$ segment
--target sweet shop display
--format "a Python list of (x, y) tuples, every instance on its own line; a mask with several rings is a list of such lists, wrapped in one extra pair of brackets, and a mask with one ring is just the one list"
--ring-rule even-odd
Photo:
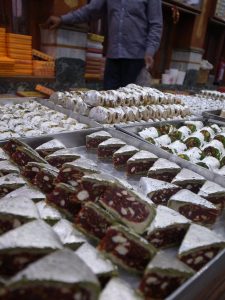
[[(67, 300), (112, 299), (121, 299), (121, 295), (130, 300), (164, 299), (169, 296), (198, 271), (204, 272), (203, 267), (225, 248), (225, 238), (221, 234), (225, 192), (221, 185), (179, 163), (163, 158), (160, 153), (152, 152), (149, 145), (116, 130), (100, 128), (96, 129), (22, 140), (14, 138), (4, 142), (1, 147), (0, 176), (0, 213), (1, 217), (0, 246), (0, 277), (4, 278), (0, 286), (0, 299), (9, 300), (22, 298), (28, 300), (31, 295), (34, 299), (49, 300), (53, 298)], [(181, 132), (190, 132), (204, 128), (201, 123), (187, 123)], [(159, 134), (176, 136), (172, 126), (167, 125), (155, 130)], [(209, 136), (206, 129), (203, 135)]]

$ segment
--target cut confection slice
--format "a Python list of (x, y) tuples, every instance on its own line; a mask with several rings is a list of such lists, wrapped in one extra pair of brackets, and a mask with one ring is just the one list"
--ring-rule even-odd
[(48, 168), (42, 168), (36, 175), (34, 180), (34, 184), (44, 193), (46, 194), (52, 192), (55, 186), (55, 181), (59, 173), (58, 169), (55, 169), (47, 167)]
[(81, 208), (81, 203), (77, 201), (73, 201), (74, 194), (75, 196), (77, 192), (76, 188), (75, 188), (70, 185), (63, 183), (58, 183), (52, 192), (46, 196), (46, 200), (49, 204), (54, 206), (58, 209), (60, 209), (63, 213), (67, 215), (67, 217), (73, 220), (75, 215), (78, 213)]
[(8, 160), (9, 158), (9, 157), (6, 153), (1, 147), (0, 150), (0, 161)]
[(205, 139), (204, 135), (200, 132), (198, 131), (194, 133), (186, 139), (184, 141), (188, 148), (192, 148), (195, 147), (200, 148), (204, 146), (205, 144)]
[(225, 242), (223, 238), (222, 238), (214, 232), (207, 228), (196, 224), (192, 224), (189, 229), (179, 249), (178, 255), (179, 259), (196, 271), (200, 270), (203, 267), (218, 254), (219, 251), (225, 247)]
[(46, 163), (46, 162), (37, 152), (32, 149), (23, 147), (17, 147), (15, 152), (12, 154), (11, 158), (18, 166), (23, 167), (27, 165), (27, 163), (32, 162)]
[(42, 220), (38, 220), (27, 223), (0, 236), (0, 275), (6, 277), (15, 275), (18, 272), (23, 269), (29, 264), (49, 253), (58, 249), (62, 249), (62, 245), (56, 233), (52, 230), (53, 229)]
[(125, 227), (120, 225), (115, 225), (108, 229), (105, 236), (101, 241), (98, 247), (100, 251), (101, 251), (114, 262), (120, 266), (128, 270), (133, 272), (142, 273), (145, 269), (147, 265), (152, 258), (156, 254), (156, 249), (151, 245), (144, 239), (134, 233)]
[(62, 219), (53, 226), (53, 230), (56, 232), (59, 237), (61, 241), (64, 246), (72, 249), (75, 250), (81, 246), (83, 244), (87, 242), (87, 240), (85, 236), (77, 230), (76, 229), (73, 224), (68, 221), (64, 219)]
[(99, 298), (99, 300), (122, 300), (120, 299), (127, 300), (143, 300), (143, 298), (136, 294), (136, 293), (132, 286), (125, 280), (118, 277), (116, 277), (111, 279), (102, 292)]
[(68, 148), (70, 149), (65, 149), (57, 151), (45, 157), (46, 161), (51, 165), (57, 168), (61, 168), (63, 164), (74, 161), (77, 159), (81, 158), (81, 154), (77, 154), (77, 148)]
[(126, 171), (128, 175), (146, 175), (149, 169), (155, 162), (158, 158), (157, 156), (150, 152), (143, 150), (141, 150), (133, 156), (127, 161)]
[(10, 174), (2, 177), (0, 177), (0, 198), (3, 197), (9, 193), (25, 185), (26, 183), (23, 178), (16, 174)]
[(131, 190), (127, 189), (127, 187), (122, 184), (116, 184), (118, 183), (112, 185), (107, 188), (102, 196), (99, 201), (103, 207), (107, 210), (119, 221), (131, 228), (137, 233), (143, 233), (146, 228), (152, 221), (155, 215), (155, 208), (152, 201), (148, 198), (143, 195)]
[(89, 149), (97, 149), (99, 144), (100, 144), (105, 141), (113, 137), (112, 136), (112, 135), (106, 131), (99, 131), (97, 132), (96, 132), (86, 136), (86, 148)]
[(4, 198), (0, 199), (0, 234), (2, 234), (8, 231), (18, 227), (30, 221), (40, 218), (39, 213), (35, 205), (32, 200), (28, 199), (25, 195), (20, 197), (12, 198)]
[(11, 163), (11, 162), (7, 160), (2, 160), (4, 161), (0, 161), (0, 176), (4, 176), (10, 174), (19, 174), (20, 172), (19, 168), (15, 165)]
[(149, 264), (146, 269), (144, 275), (140, 284), (139, 289), (141, 293), (145, 299), (165, 299), (195, 273), (193, 270), (183, 263), (176, 258), (176, 252), (173, 250), (165, 252), (163, 251), (158, 252)]
[(152, 142), (150, 143), (154, 143), (155, 138), (158, 138), (159, 137), (159, 133), (157, 129), (158, 128), (152, 127), (148, 128), (147, 128), (143, 130), (138, 133), (140, 137), (141, 137), (147, 141)]
[(173, 141), (180, 140), (184, 140), (192, 134), (191, 129), (186, 126), (183, 126), (181, 127), (177, 130), (171, 133), (170, 136)]
[(219, 210), (210, 202), (196, 194), (188, 190), (181, 190), (176, 194), (172, 196), (168, 202), (168, 207), (169, 207), (177, 211), (189, 219), (197, 223), (205, 225), (210, 225), (214, 224), (218, 216), (219, 212)]
[(202, 151), (198, 148), (196, 147), (194, 147), (186, 151), (179, 153), (179, 155), (178, 156), (184, 159), (192, 162), (196, 162), (201, 159), (202, 155)]
[(198, 193), (203, 184), (205, 183), (206, 179), (202, 176), (188, 169), (184, 168), (178, 173), (172, 181), (172, 183), (181, 187), (181, 188), (190, 190), (194, 193)]
[(163, 147), (163, 149), (174, 154), (180, 153), (186, 150), (187, 148), (185, 144), (183, 142), (179, 141), (176, 141), (174, 142), (169, 145), (165, 147)]
[(17, 147), (22, 147), (27, 148), (31, 150), (32, 150), (32, 148), (26, 144), (21, 141), (17, 139), (11, 139), (3, 146), (3, 150), (11, 157), (14, 152), (16, 151)]
[(145, 238), (153, 245), (157, 248), (164, 248), (169, 247), (180, 244), (190, 224), (190, 220), (183, 216), (177, 212), (167, 207), (159, 205), (156, 210), (156, 215), (153, 221), (150, 225), (146, 230), (144, 234)]
[(223, 156), (224, 152), (224, 148), (223, 143), (217, 140), (214, 140), (212, 141), (203, 147), (202, 148), (203, 154), (206, 156), (212, 156), (218, 159), (219, 161)]
[(159, 180), (146, 177), (142, 177), (140, 180), (139, 185), (139, 190), (156, 204), (157, 204), (167, 205), (167, 201), (171, 198), (170, 197), (182, 189), (180, 187), (170, 183), (168, 183), (164, 181)]
[(77, 186), (81, 180), (82, 177), (86, 174), (98, 173), (100, 172), (98, 168), (97, 164), (90, 160), (89, 160), (81, 158), (71, 162), (67, 163), (63, 165), (58, 175), (56, 182), (62, 182), (70, 184), (74, 186)]
[(215, 133), (213, 129), (211, 127), (207, 126), (208, 127), (204, 127), (200, 129), (200, 132), (204, 135), (205, 141), (209, 142), (209, 141), (213, 139), (215, 135)]
[(30, 183), (35, 184), (35, 178), (38, 173), (41, 172), (42, 169), (47, 169), (55, 171), (53, 172), (58, 172), (58, 169), (46, 163), (30, 162), (23, 168), (22, 173), (22, 174)]
[(159, 158), (148, 171), (148, 177), (155, 179), (164, 181), (169, 182), (171, 182), (173, 179), (181, 170), (180, 166), (175, 163), (168, 160), (167, 159)]
[(113, 161), (114, 167), (118, 168), (126, 166), (127, 160), (129, 159), (135, 154), (139, 151), (139, 149), (133, 146), (127, 145), (117, 150), (113, 155)]
[(31, 199), (35, 202), (41, 201), (45, 199), (46, 196), (43, 193), (36, 189), (30, 186), (26, 185), (24, 185), (24, 186), (13, 191), (5, 196), (5, 198), (14, 198), (26, 195), (27, 198)]
[(215, 136), (215, 140), (216, 140), (220, 141), (223, 145), (225, 148), (225, 132), (222, 132), (220, 133)]
[[(97, 300), (100, 288), (100, 285), (97, 278), (86, 264), (71, 250), (67, 249), (62, 249), (46, 256), (34, 263), (28, 266), (27, 268), (20, 272), (9, 281), (8, 288), (8, 297), (12, 300), (21, 299), (26, 300), (31, 299), (50, 300), (55, 299), (59, 300), (72, 299), (77, 300), (84, 299)], [(3, 300), (3, 299), (0, 295), (0, 299)]]
[(45, 157), (59, 150), (65, 149), (66, 147), (63, 143), (56, 139), (54, 139), (41, 145), (34, 149), (43, 157)]
[(103, 142), (98, 145), (98, 157), (101, 158), (106, 159), (110, 159), (112, 158), (114, 153), (122, 147), (126, 145), (126, 143), (119, 139), (115, 138), (110, 138)]
[(159, 137), (154, 140), (156, 145), (160, 147), (161, 147), (171, 144), (172, 142), (171, 137), (170, 139), (169, 135), (165, 134), (166, 135), (163, 135)]
[(177, 129), (174, 125), (168, 124), (162, 124), (158, 126), (157, 129), (160, 134), (161, 135), (170, 134), (176, 131)]
[(88, 243), (84, 243), (83, 245), (79, 247), (77, 251), (75, 252), (87, 265), (98, 278), (102, 285), (103, 287), (108, 282), (110, 278), (118, 274), (117, 268), (110, 260), (105, 258), (100, 251), (89, 244)]
[(201, 188), (198, 194), (200, 196), (206, 199), (212, 203), (218, 208), (222, 211), (225, 206), (225, 188), (215, 183), (210, 181), (206, 181), (204, 185)]
[(222, 130), (217, 124), (216, 124), (214, 124), (210, 126), (214, 131), (216, 135), (217, 134), (223, 131)]
[(102, 239), (105, 235), (107, 230), (111, 225), (115, 223), (115, 221), (111, 215), (106, 211), (93, 202), (87, 202), (82, 208), (75, 219), (75, 224), (78, 229), (93, 239), (96, 240)]
[(37, 208), (39, 212), (40, 218), (51, 225), (53, 225), (57, 222), (62, 219), (63, 216), (62, 215), (58, 210), (51, 206), (45, 201), (39, 201), (36, 205)]
[(199, 165), (210, 170), (210, 171), (214, 171), (219, 169), (220, 167), (220, 162), (219, 160), (212, 156), (208, 156), (206, 157), (197, 163), (197, 165)]
[(192, 132), (194, 132), (198, 130), (199, 130), (204, 127), (204, 125), (202, 121), (185, 121), (185, 125), (190, 128)]

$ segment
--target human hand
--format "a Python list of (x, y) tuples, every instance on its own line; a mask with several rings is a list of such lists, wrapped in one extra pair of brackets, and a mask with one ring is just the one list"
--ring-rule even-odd
[(58, 28), (61, 24), (62, 22), (61, 18), (57, 16), (50, 16), (48, 19), (43, 25), (44, 28), (47, 28), (51, 30)]
[(145, 60), (146, 68), (149, 72), (150, 70), (153, 66), (154, 62), (154, 60), (152, 56), (148, 54), (145, 55)]

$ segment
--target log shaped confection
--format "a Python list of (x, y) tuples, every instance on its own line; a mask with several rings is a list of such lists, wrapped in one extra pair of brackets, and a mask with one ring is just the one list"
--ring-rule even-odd
[(175, 163), (168, 160), (167, 159), (159, 158), (148, 171), (148, 177), (155, 179), (164, 181), (169, 182), (171, 182), (173, 179), (181, 170), (180, 166)]
[(138, 152), (129, 159), (128, 158), (126, 169), (127, 174), (130, 175), (146, 175), (148, 171), (152, 166), (158, 158), (157, 156), (150, 152), (143, 150), (141, 150)]
[(204, 185), (201, 188), (198, 194), (200, 196), (204, 198), (214, 204), (218, 209), (222, 211), (225, 205), (225, 188), (215, 183), (210, 181), (206, 181)]
[(177, 186), (174, 184), (159, 180), (146, 177), (142, 177), (140, 180), (139, 185), (139, 191), (141, 192), (156, 204), (167, 205), (167, 203), (171, 196), (175, 194), (182, 189), (180, 188), (182, 187)]
[(169, 207), (177, 211), (181, 214), (185, 216), (187, 218), (197, 223), (204, 225), (211, 225), (215, 223), (217, 218), (219, 214), (219, 211), (215, 205), (203, 198), (188, 190), (181, 190), (176, 194), (172, 196), (168, 202), (168, 207)]
[(21, 147), (17, 146), (15, 151), (12, 155), (11, 158), (18, 166), (23, 167), (27, 165), (27, 163), (32, 162), (46, 163), (46, 162), (35, 150), (25, 147)]
[(172, 183), (181, 187), (184, 189), (187, 189), (193, 192), (194, 193), (198, 193), (203, 184), (205, 183), (206, 179), (202, 176), (188, 169), (184, 168), (178, 173), (172, 181)]
[(58, 169), (52, 166), (47, 163), (29, 162), (23, 169), (22, 171), (22, 175), (31, 183), (35, 185), (35, 178), (38, 173), (43, 169), (54, 171), (56, 174), (58, 171)]
[(38, 152), (38, 154), (44, 158), (49, 155), (59, 150), (65, 149), (66, 147), (63, 143), (56, 139), (54, 139), (41, 145), (34, 149)]
[(152, 258), (156, 254), (156, 249), (144, 239), (137, 235), (127, 228), (121, 225), (116, 225), (109, 228), (105, 236), (101, 241), (98, 247), (100, 251), (102, 251), (104, 255), (110, 258), (114, 262), (120, 266), (130, 271), (137, 273), (143, 273), (147, 265)]
[(115, 138), (110, 138), (103, 142), (98, 145), (98, 151), (97, 149), (98, 155), (98, 157), (104, 159), (112, 159), (114, 153), (122, 147), (126, 145), (126, 143), (119, 139)]
[(218, 254), (220, 250), (221, 250), (225, 247), (225, 243), (224, 239), (219, 236), (214, 232), (207, 228), (196, 224), (192, 224), (189, 229), (179, 249), (178, 254), (178, 258), (186, 264), (193, 269), (197, 271), (203, 267)]
[(34, 180), (34, 184), (44, 193), (46, 194), (52, 192), (55, 186), (55, 181), (59, 173), (59, 171), (58, 169), (48, 168), (43, 167), (36, 175)]
[(6, 277), (13, 276), (18, 272), (23, 269), (28, 265), (38, 259), (51, 252), (62, 248), (62, 245), (58, 237), (51, 227), (41, 220), (38, 220), (27, 223), (0, 236), (0, 272), (1, 276)]
[(74, 161), (77, 159), (81, 158), (81, 155), (76, 153), (78, 149), (74, 148), (69, 148), (67, 149), (59, 150), (45, 157), (46, 161), (51, 165), (57, 168), (61, 168), (65, 163)]
[(176, 252), (172, 251), (168, 252), (160, 251), (156, 255), (151, 261), (148, 265), (145, 271), (144, 275), (140, 284), (139, 289), (142, 295), (147, 299), (164, 299), (172, 293), (195, 273), (192, 269), (180, 261), (176, 257)]
[(96, 132), (86, 136), (86, 148), (89, 149), (97, 149), (99, 145), (100, 144), (105, 141), (113, 137), (112, 136), (112, 135), (106, 131), (99, 131), (97, 132)]
[(119, 168), (126, 166), (126, 164), (128, 160), (129, 159), (139, 151), (139, 149), (133, 146), (127, 145), (117, 150), (113, 155), (113, 161), (114, 167)]
[[(44, 257), (26, 268), (11, 279), (8, 284), (8, 297), (13, 300), (20, 299), (27, 300), (31, 299), (50, 300), (54, 299), (61, 300), (69, 299), (71, 300), (75, 299), (96, 300), (98, 299), (100, 289), (100, 285), (98, 280), (91, 270), (72, 250), (64, 249), (55, 252)], [(0, 300), (7, 299), (7, 295), (0, 296)]]
[(159, 205), (156, 210), (156, 215), (153, 221), (145, 231), (144, 236), (149, 242), (157, 248), (165, 248), (174, 246), (179, 245), (182, 241), (188, 229), (191, 222), (185, 217), (174, 210), (164, 206)]

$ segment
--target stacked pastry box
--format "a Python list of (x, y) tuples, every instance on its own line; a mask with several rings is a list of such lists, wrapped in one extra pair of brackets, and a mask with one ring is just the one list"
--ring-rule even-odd
[(40, 51), (33, 49), (32, 51), (33, 57), (36, 59), (33, 59), (33, 75), (37, 76), (41, 76), (54, 77), (55, 75), (55, 62), (54, 58)]
[(0, 76), (10, 76), (14, 74), (15, 63), (14, 59), (11, 59), (7, 57), (6, 44), (6, 32), (5, 28), (0, 28)]
[[(214, 258), (225, 246), (225, 240), (212, 229), (223, 209), (225, 201), (225, 189), (199, 175), (148, 152), (127, 144), (123, 140), (113, 137), (113, 131), (94, 131), (86, 136), (86, 148), (68, 148), (57, 138), (42, 144), (36, 140), (39, 145), (35, 150), (21, 141), (13, 139), (5, 143), (0, 153), (0, 197), (1, 230), (0, 241), (0, 262), (1, 288), (0, 299), (38, 299), (42, 300), (65, 299), (119, 300), (124, 299), (164, 299)], [(137, 291), (118, 276), (118, 266), (131, 274), (136, 273), (138, 281)], [(127, 181), (121, 180), (104, 172), (100, 166), (105, 165), (107, 160), (111, 170), (122, 170), (127, 173)], [(136, 175), (142, 176), (138, 184), (138, 190), (129, 184)]]
[(32, 75), (33, 70), (32, 63), (32, 37), (27, 35), (21, 35), (17, 34), (7, 33), (6, 36), (7, 56), (15, 60), (15, 66), (14, 75)]
[(206, 127), (202, 121), (186, 121), (180, 124), (170, 123), (162, 125), (157, 127), (153, 126), (143, 129), (138, 133), (140, 137), (153, 144), (165, 150), (182, 158), (207, 169), (220, 175), (225, 176), (225, 126), (211, 123), (206, 125)]
[(93, 34), (89, 34), (88, 36), (87, 45), (86, 64), (85, 77), (87, 80), (94, 79), (98, 80), (102, 80), (104, 72), (105, 63), (105, 59), (103, 56), (103, 47), (104, 37), (102, 36), (97, 35)]

